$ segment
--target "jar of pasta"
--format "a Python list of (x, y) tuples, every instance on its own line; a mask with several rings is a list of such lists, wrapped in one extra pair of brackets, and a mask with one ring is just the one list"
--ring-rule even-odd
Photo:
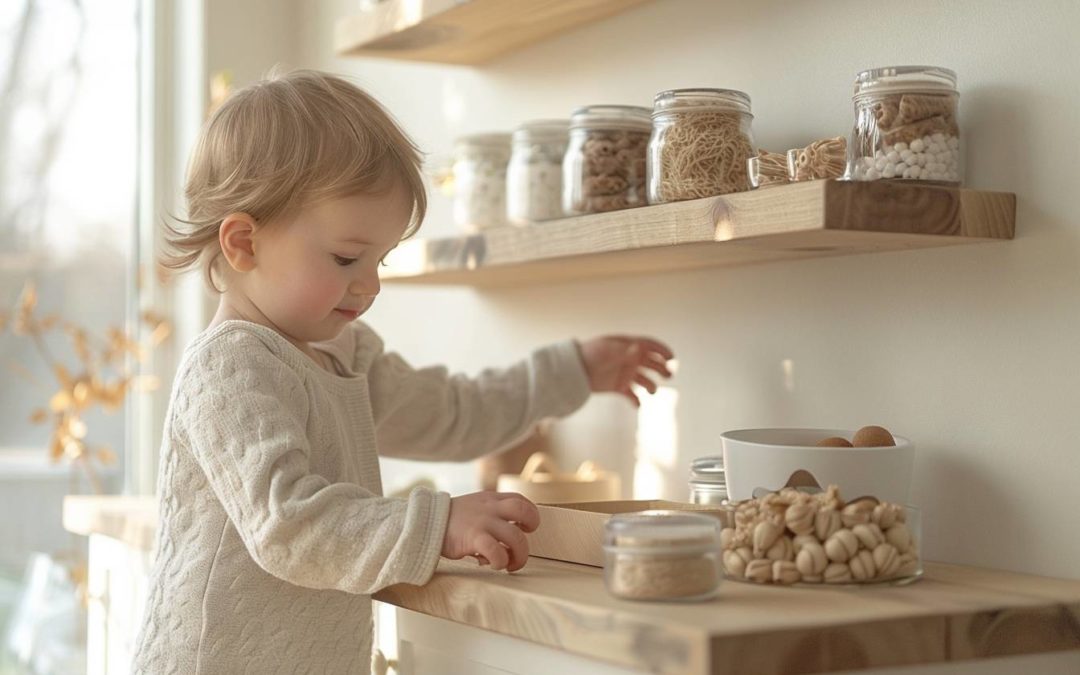
[(854, 95), (855, 121), (848, 147), (845, 178), (849, 180), (870, 181), (885, 179), (927, 181), (958, 186), (962, 181), (961, 151), (957, 112), (958, 98), (955, 72), (944, 68), (923, 66), (899, 66), (862, 71), (856, 78)]
[(507, 219), (511, 224), (522, 225), (562, 217), (562, 164), (568, 142), (568, 122), (564, 120), (540, 120), (523, 124), (514, 131), (512, 138), (512, 151), (507, 172)]
[(750, 98), (743, 92), (720, 89), (677, 89), (656, 94), (652, 116), (653, 130), (649, 145), (647, 166), (649, 203), (656, 204), (701, 198), (748, 190), (748, 160), (755, 155), (751, 131)]
[(609, 211), (646, 205), (645, 179), (646, 152), (651, 130), (650, 111), (644, 107), (615, 105), (596, 105), (578, 108), (571, 116), (569, 142), (563, 164), (563, 207), (567, 216)]
[(511, 148), (509, 133), (486, 133), (460, 137), (455, 144), (455, 157), (452, 171), (454, 183), (453, 219), (456, 225), (470, 231), (480, 230), (506, 224), (506, 177)]

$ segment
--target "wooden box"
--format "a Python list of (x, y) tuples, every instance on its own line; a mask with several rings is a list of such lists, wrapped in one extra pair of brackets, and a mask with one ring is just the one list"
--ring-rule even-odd
[(604, 566), (604, 555), (602, 547), (605, 522), (614, 514), (638, 512), (657, 509), (695, 511), (710, 514), (720, 518), (724, 526), (733, 526), (733, 509), (724, 506), (692, 504), (659, 500), (621, 500), (609, 501), (554, 504), (537, 504), (541, 518), (541, 525), (535, 532), (528, 534), (530, 555), (599, 567)]

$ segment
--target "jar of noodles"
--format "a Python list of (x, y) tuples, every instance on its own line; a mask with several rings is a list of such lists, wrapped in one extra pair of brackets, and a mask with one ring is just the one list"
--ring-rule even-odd
[(755, 155), (751, 129), (750, 98), (744, 92), (722, 89), (678, 89), (661, 92), (654, 97), (653, 128), (648, 150), (647, 173), (649, 203), (656, 204), (701, 198), (748, 190), (748, 159)]

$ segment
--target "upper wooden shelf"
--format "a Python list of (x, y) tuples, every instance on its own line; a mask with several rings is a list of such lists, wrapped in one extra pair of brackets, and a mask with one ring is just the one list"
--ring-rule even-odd
[(366, 12), (338, 20), (335, 31), (335, 50), (341, 56), (367, 56), (451, 64), (478, 64), (551, 36), (624, 11), (650, 0), (383, 0)]
[(1015, 194), (884, 182), (815, 181), (703, 199), (551, 221), (527, 227), (501, 227), (464, 237), (405, 241), (390, 257), (382, 279), (389, 283), (448, 284), (495, 286), (669, 271), (870, 252), (934, 247), (1013, 238), (1015, 229)]

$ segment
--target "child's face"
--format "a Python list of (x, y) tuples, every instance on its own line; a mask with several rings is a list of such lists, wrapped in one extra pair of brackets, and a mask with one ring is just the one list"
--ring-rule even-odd
[(305, 206), (289, 220), (261, 230), (255, 238), (255, 264), (245, 289), (251, 300), (277, 329), (298, 342), (311, 342), (332, 339), (350, 322), (369, 309), (380, 290), (378, 267), (387, 253), (399, 243), (410, 220), (412, 207), (405, 190), (399, 186), (378, 195), (354, 195)]

